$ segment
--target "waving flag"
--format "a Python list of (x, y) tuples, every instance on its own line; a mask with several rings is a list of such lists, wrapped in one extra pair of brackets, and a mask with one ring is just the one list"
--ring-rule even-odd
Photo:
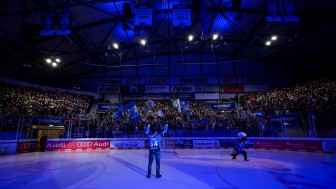
[(119, 121), (122, 116), (124, 110), (124, 106), (123, 105), (119, 105), (118, 108), (118, 110), (114, 115), (117, 121)]
[(133, 123), (141, 121), (140, 120), (140, 115), (137, 108), (136, 103), (133, 101), (129, 103), (130, 104), (125, 105), (125, 108), (129, 113), (131, 120)]
[(164, 117), (164, 114), (162, 110), (158, 110), (156, 113), (156, 115), (160, 117)]
[(181, 107), (180, 100), (178, 99), (172, 99), (174, 100), (170, 100), (172, 101), (174, 110), (179, 111), (177, 112), (181, 113)]
[(168, 130), (168, 124), (166, 123), (164, 127), (164, 131), (160, 134), (163, 134), (167, 132)]
[(149, 109), (153, 109), (156, 105), (154, 101), (153, 100), (149, 100), (145, 102), (147, 106)]
[(145, 114), (147, 114), (149, 110), (145, 108), (142, 108), (142, 112)]
[(189, 111), (189, 107), (188, 102), (187, 100), (180, 100), (181, 109), (183, 113), (188, 112)]

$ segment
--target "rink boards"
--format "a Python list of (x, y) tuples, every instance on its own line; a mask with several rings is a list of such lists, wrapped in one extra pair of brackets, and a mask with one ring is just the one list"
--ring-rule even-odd
[[(46, 151), (69, 150), (99, 150), (122, 149), (144, 149), (148, 148), (148, 140), (145, 138), (107, 138), (103, 139), (93, 138), (87, 138), (83, 139), (49, 139), (46, 144)], [(255, 149), (278, 150), (301, 151), (335, 153), (336, 151), (336, 139), (314, 139), (292, 138), (249, 138), (247, 141), (248, 148)], [(216, 148), (232, 148), (237, 139), (233, 137), (225, 137), (207, 138), (201, 137), (203, 138), (164, 138), (162, 142), (162, 148), (167, 149), (189, 149), (193, 148), (197, 149)], [(40, 145), (37, 140), (5, 140), (0, 142), (0, 153), (1, 155), (17, 153), (32, 152), (39, 151)]]

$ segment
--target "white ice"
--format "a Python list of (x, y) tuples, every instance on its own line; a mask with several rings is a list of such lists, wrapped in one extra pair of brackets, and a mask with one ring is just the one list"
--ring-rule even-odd
[(81, 151), (67, 151), (37, 152), (0, 156), (0, 189), (7, 189), (109, 189), (206, 189), (288, 189), (314, 189), (333, 188), (336, 184), (336, 154), (304, 152), (262, 150), (247, 149), (249, 161), (244, 161), (242, 155), (238, 156), (236, 160), (231, 159), (231, 149), (162, 149), (161, 168), (162, 178), (155, 178), (155, 160), (152, 165), (152, 178), (147, 178), (148, 150), (144, 149), (130, 149), (124, 150)]

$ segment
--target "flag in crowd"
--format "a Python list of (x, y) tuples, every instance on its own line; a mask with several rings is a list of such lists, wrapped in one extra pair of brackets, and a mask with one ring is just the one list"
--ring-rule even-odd
[(162, 110), (159, 110), (156, 112), (157, 116), (162, 117), (164, 117), (164, 114)]
[(118, 107), (118, 111), (114, 114), (114, 118), (115, 117), (117, 121), (119, 121), (123, 114), (124, 108), (124, 107), (121, 103)]
[(180, 103), (181, 109), (183, 113), (189, 111), (189, 107), (188, 102), (187, 100), (180, 100)]
[[(122, 117), (125, 110), (128, 111), (129, 114), (132, 122), (138, 122), (141, 120), (141, 116), (134, 100), (128, 104), (124, 105), (120, 104), (118, 107), (118, 111), (113, 114), (113, 118), (114, 116), (118, 122)], [(170, 99), (173, 104), (173, 108), (180, 113), (182, 112), (184, 113), (188, 113), (189, 109), (188, 102), (187, 100), (174, 99)], [(147, 114), (153, 111), (151, 109), (155, 108), (156, 104), (153, 100), (149, 100), (145, 102), (147, 107), (147, 108), (142, 107), (141, 110), (142, 113)], [(165, 117), (164, 112), (163, 110), (158, 110), (154, 112), (153, 113), (160, 117)]]
[(125, 108), (128, 112), (130, 116), (131, 120), (133, 123), (138, 122), (141, 120), (140, 115), (137, 108), (136, 103), (133, 101), (129, 103), (130, 104), (125, 105)]
[(143, 108), (141, 109), (144, 114), (147, 114), (149, 110), (145, 108)]
[(180, 114), (181, 112), (181, 107), (180, 100), (178, 99), (173, 99), (171, 100), (173, 104), (173, 109), (179, 112)]
[(153, 109), (156, 105), (154, 101), (153, 100), (149, 100), (145, 102), (147, 106), (149, 109)]

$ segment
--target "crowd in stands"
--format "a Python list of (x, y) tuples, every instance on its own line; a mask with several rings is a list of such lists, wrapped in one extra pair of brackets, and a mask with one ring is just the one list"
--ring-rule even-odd
[(287, 113), (301, 113), (312, 112), (318, 110), (331, 108), (335, 105), (336, 95), (336, 82), (330, 80), (324, 79), (311, 82), (301, 84), (288, 88), (275, 89), (267, 91), (252, 93), (240, 96), (240, 103), (243, 107), (244, 110), (252, 112), (263, 112), (268, 115), (280, 114)]
[[(169, 123), (170, 130), (182, 130), (185, 136), (190, 136), (196, 131), (204, 131), (225, 130), (237, 129), (241, 131), (252, 132), (260, 129), (260, 122), (267, 123), (267, 116), (279, 114), (300, 113), (304, 113), (318, 111), (328, 109), (335, 119), (336, 82), (328, 80), (319, 80), (313, 82), (297, 85), (290, 88), (275, 89), (262, 92), (249, 93), (239, 96), (237, 103), (241, 108), (235, 111), (223, 113), (213, 111), (207, 103), (202, 101), (188, 101), (188, 112), (178, 112), (170, 99), (158, 100), (153, 101), (154, 105), (149, 108), (146, 100), (136, 102), (137, 109), (141, 118), (139, 122), (132, 122), (131, 116), (127, 110), (123, 111), (121, 117), (117, 119), (114, 112), (109, 111), (98, 115), (94, 117), (88, 116), (81, 117), (77, 114), (87, 114), (92, 106), (94, 101), (93, 97), (88, 95), (74, 94), (69, 92), (51, 91), (8, 84), (0, 83), (0, 113), (1, 117), (20, 115), (28, 116), (56, 116), (65, 117), (65, 126), (70, 127), (72, 132), (77, 132), (90, 133), (88, 137), (97, 137), (103, 132), (105, 137), (113, 137), (113, 133), (135, 134), (140, 133), (148, 123), (162, 128), (165, 123)], [(254, 112), (262, 112), (262, 119), (254, 114)], [(2, 120), (1, 127), (2, 131), (7, 126)], [(331, 124), (335, 126), (335, 121), (331, 119)]]
[(132, 121), (128, 111), (124, 111), (122, 116), (120, 120), (116, 119), (113, 112), (109, 112), (104, 115), (103, 118), (102, 124), (98, 124), (99, 126), (112, 131), (120, 131), (127, 130), (128, 133), (139, 131), (139, 133), (144, 130), (145, 127), (148, 123), (157, 127), (163, 127), (165, 123), (168, 123), (170, 130), (184, 130), (186, 135), (191, 135), (193, 131), (198, 130), (202, 130), (206, 131), (222, 129), (227, 128), (227, 126), (230, 122), (228, 117), (224, 114), (213, 112), (204, 102), (198, 101), (189, 101), (188, 108), (189, 113), (182, 112), (178, 112), (173, 106), (172, 102), (168, 99), (169, 100), (155, 100), (155, 106), (149, 109), (147, 104), (145, 103), (149, 101), (137, 101), (137, 107), (141, 120), (139, 123), (132, 123)]
[(92, 96), (76, 94), (68, 92), (52, 91), (44, 90), (36, 88), (30, 87), (26, 87), (15, 85), (0, 83), (0, 115), (13, 115), (40, 116), (48, 115), (49, 116), (65, 116), (69, 114), (77, 114), (81, 112), (86, 112), (89, 108), (93, 99)]

